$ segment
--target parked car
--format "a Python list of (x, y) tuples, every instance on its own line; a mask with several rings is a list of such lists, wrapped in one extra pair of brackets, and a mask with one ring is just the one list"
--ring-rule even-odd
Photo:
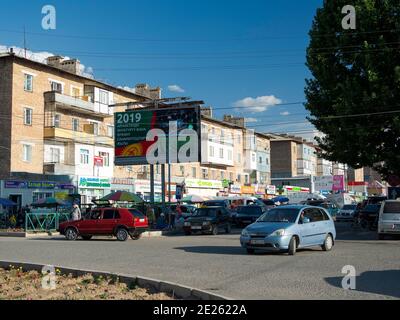
[(231, 232), (231, 221), (230, 214), (226, 208), (222, 207), (213, 206), (211, 207), (206, 207), (198, 208), (191, 217), (188, 218), (184, 223), (183, 229), (186, 235), (189, 235), (195, 232), (205, 233), (209, 233), (214, 235), (218, 234), (220, 230), (224, 230), (227, 234)]
[(84, 218), (78, 221), (69, 221), (60, 224), (57, 231), (69, 240), (76, 240), (79, 236), (86, 240), (90, 240), (93, 236), (102, 235), (110, 235), (115, 236), (120, 241), (126, 241), (129, 236), (133, 239), (139, 239), (142, 233), (148, 229), (148, 218), (136, 209), (122, 208), (109, 208), (98, 208), (94, 209)]
[(231, 205), (230, 200), (226, 199), (218, 199), (214, 200), (208, 200), (204, 202), (203, 201), (202, 207), (221, 207), (225, 208), (228, 212), (231, 219), (232, 219), (234, 214), (235, 210), (232, 209)]
[(356, 211), (357, 205), (355, 204), (351, 204), (349, 205), (344, 205), (338, 212), (336, 216), (336, 221), (353, 221)]
[(327, 210), (332, 218), (336, 221), (336, 217), (339, 210), (337, 206), (333, 203), (329, 201), (323, 200), (309, 200), (305, 201), (305, 203), (306, 205), (315, 206), (321, 207)]
[(238, 207), (236, 213), (234, 213), (233, 218), (233, 223), (237, 225), (238, 226), (245, 226), (255, 222), (263, 213), (267, 211), (265, 207), (263, 207), (255, 205), (252, 205), (248, 206), (242, 206)]
[(288, 252), (290, 256), (295, 254), (298, 248), (302, 248), (316, 246), (321, 246), (324, 251), (328, 251), (332, 249), (336, 236), (336, 232), (334, 222), (331, 216), (324, 208), (304, 205), (288, 205), (269, 210), (265, 213), (254, 223), (245, 228), (242, 232), (240, 239), (241, 246), (246, 249), (249, 254), (253, 253), (257, 250), (281, 252)]
[(360, 212), (358, 218), (360, 222), (360, 226), (363, 228), (370, 228), (368, 229), (373, 230), (377, 227), (376, 226), (381, 205), (382, 204), (367, 204)]
[[(180, 207), (182, 211), (182, 216), (186, 219), (191, 216), (195, 211), (197, 208), (195, 206), (189, 205), (180, 205)], [(176, 211), (177, 206), (175, 203), (174, 205), (170, 205), (170, 209), (173, 211)]]
[(400, 200), (387, 200), (383, 202), (380, 208), (378, 224), (378, 239), (383, 240), (386, 235), (400, 235)]

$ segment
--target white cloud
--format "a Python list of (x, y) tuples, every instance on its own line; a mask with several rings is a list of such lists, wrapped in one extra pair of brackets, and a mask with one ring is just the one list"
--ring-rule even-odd
[[(39, 52), (35, 52), (28, 50), (27, 49), (26, 54), (26, 58), (40, 63), (46, 63), (46, 60), (48, 57), (56, 55), (56, 54), (45, 51)], [(8, 46), (0, 45), (0, 53), (4, 53), (9, 52), (11, 48), (12, 48), (14, 52), (17, 56), (24, 57), (25, 57), (25, 50), (22, 48), (14, 46)], [(93, 78), (93, 68), (91, 67), (87, 67), (83, 64), (81, 64), (80, 67), (80, 75), (90, 78)], [(71, 59), (68, 57), (64, 57), (65, 60)]]
[(273, 95), (269, 95), (271, 96), (262, 96), (254, 98), (250, 97), (245, 98), (241, 100), (237, 101), (233, 104), (236, 109), (236, 111), (240, 112), (241, 111), (249, 111), (254, 113), (257, 112), (263, 112), (267, 110), (268, 108), (278, 104), (282, 103), (282, 100), (278, 99)]
[(176, 85), (170, 85), (168, 86), (168, 90), (172, 92), (183, 93), (186, 91), (178, 85), (174, 84)]
[(282, 112), (279, 114), (282, 116), (286, 116), (290, 115), (290, 112), (286, 111)]
[(248, 118), (245, 118), (245, 122), (247, 123), (251, 123), (258, 122), (258, 119), (254, 118), (250, 118), (252, 117)]

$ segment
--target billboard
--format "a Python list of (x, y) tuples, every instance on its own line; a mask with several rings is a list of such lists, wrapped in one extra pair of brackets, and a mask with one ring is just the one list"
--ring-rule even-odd
[(318, 176), (314, 177), (314, 190), (317, 191), (323, 191), (332, 190), (333, 185), (334, 181), (334, 177), (331, 175), (327, 175), (325, 176)]
[(344, 176), (342, 175), (334, 175), (333, 178), (333, 182), (332, 191), (344, 191), (345, 188), (344, 183)]
[(200, 162), (201, 158), (201, 145), (200, 106), (192, 107), (153, 109), (136, 109), (115, 114), (115, 165), (139, 165), (154, 164), (177, 163)]

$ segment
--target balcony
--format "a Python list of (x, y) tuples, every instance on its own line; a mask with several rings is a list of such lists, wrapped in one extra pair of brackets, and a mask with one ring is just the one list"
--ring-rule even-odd
[(45, 92), (44, 95), (45, 100), (45, 104), (55, 104), (57, 109), (64, 109), (68, 111), (73, 111), (78, 112), (82, 114), (93, 115), (103, 117), (112, 117), (113, 115), (100, 108), (96, 107), (94, 103), (90, 101), (89, 96), (79, 97), (74, 97), (66, 95), (60, 93), (55, 91)]
[(44, 174), (48, 174), (67, 175), (75, 175), (75, 166), (73, 165), (69, 165), (58, 163), (45, 163), (44, 166)]
[(72, 141), (85, 144), (97, 145), (114, 146), (114, 141), (112, 138), (104, 136), (99, 136), (92, 134), (65, 129), (53, 127), (44, 127), (44, 139), (57, 139), (61, 141)]

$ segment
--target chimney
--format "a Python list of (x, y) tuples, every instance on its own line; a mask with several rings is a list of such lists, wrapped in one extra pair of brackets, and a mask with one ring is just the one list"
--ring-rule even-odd
[(234, 117), (231, 115), (224, 115), (223, 121), (224, 120), (226, 122), (231, 123), (233, 124), (244, 128), (245, 126), (245, 118), (243, 117)]
[(149, 92), (150, 88), (148, 84), (137, 84), (135, 87), (135, 94), (136, 92), (139, 96), (140, 95), (147, 97), (150, 97)]
[(149, 91), (149, 97), (154, 100), (162, 99), (161, 98), (161, 88), (159, 87), (155, 87), (157, 88), (151, 88)]
[(66, 60), (64, 60), (64, 57), (60, 56), (52, 56), (47, 58), (47, 65), (60, 69), (64, 71), (72, 73), (78, 75), (80, 75), (80, 61), (76, 59)]
[(78, 75), (80, 75), (80, 61), (76, 59), (72, 59), (70, 60), (62, 61), (61, 64), (61, 69), (68, 72)]
[(14, 48), (10, 47), (12, 48), (9, 48), (9, 53), (12, 55), (14, 55)]
[(213, 116), (212, 109), (211, 107), (204, 107), (202, 108), (201, 109), (201, 115), (208, 116), (206, 117), (211, 117)]

